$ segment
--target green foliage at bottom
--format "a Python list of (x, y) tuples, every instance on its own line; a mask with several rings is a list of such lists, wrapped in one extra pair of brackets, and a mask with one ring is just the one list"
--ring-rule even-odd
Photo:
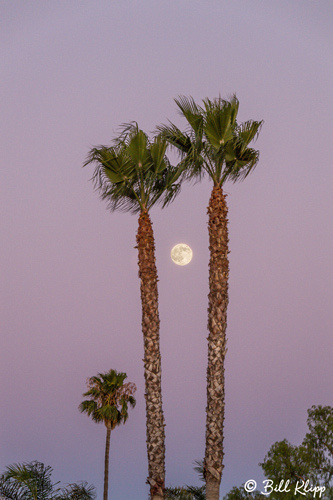
[(185, 487), (166, 488), (166, 500), (205, 500), (206, 497), (205, 492), (205, 486), (198, 487), (192, 486), (187, 486)]
[(242, 487), (233, 487), (231, 491), (226, 495), (223, 498), (223, 500), (261, 500), (267, 497), (265, 497), (258, 491), (248, 492), (244, 489), (243, 485)]
[(62, 488), (57, 487), (59, 483), (53, 483), (51, 479), (52, 469), (50, 466), (45, 466), (43, 463), (36, 461), (26, 463), (9, 465), (0, 477), (0, 496), (1, 500), (94, 500), (96, 497), (94, 485), (89, 485), (85, 482), (81, 483), (74, 483)]

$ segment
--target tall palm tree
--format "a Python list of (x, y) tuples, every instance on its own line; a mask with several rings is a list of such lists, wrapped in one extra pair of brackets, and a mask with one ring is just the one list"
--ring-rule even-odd
[(5, 471), (0, 477), (0, 499), (5, 500), (94, 500), (96, 497), (94, 485), (89, 485), (85, 482), (81, 483), (73, 483), (64, 488), (57, 488), (58, 483), (53, 483), (51, 479), (52, 469), (50, 466), (45, 466), (43, 463), (37, 461), (7, 466)]
[(228, 259), (228, 226), (226, 196), (223, 191), (223, 184), (229, 180), (234, 181), (243, 180), (257, 164), (259, 157), (259, 152), (249, 147), (250, 142), (258, 136), (262, 122), (248, 121), (239, 125), (237, 121), (239, 103), (235, 95), (229, 101), (219, 98), (213, 100), (203, 99), (203, 107), (197, 105), (192, 98), (182, 96), (175, 100), (181, 114), (187, 121), (188, 128), (183, 133), (175, 124), (163, 125), (157, 128), (162, 135), (179, 153), (183, 167), (186, 168), (188, 177), (199, 179), (206, 174), (214, 182), (208, 208), (209, 245), (210, 253), (209, 272), (208, 327), (209, 333), (208, 342), (207, 395), (206, 422), (206, 444), (204, 466), (207, 500), (218, 499), (223, 466), (224, 391), (224, 363), (226, 351), (226, 338), (229, 264)]
[(116, 426), (126, 422), (128, 415), (128, 405), (134, 408), (136, 401), (133, 395), (136, 390), (135, 384), (129, 382), (124, 384), (124, 381), (127, 377), (126, 373), (122, 373), (112, 369), (106, 373), (101, 373), (88, 379), (88, 391), (83, 394), (83, 396), (90, 398), (81, 402), (79, 409), (82, 413), (86, 413), (97, 423), (104, 423), (107, 430), (105, 452), (104, 483), (104, 492), (103, 499), (107, 500), (108, 496), (109, 458), (110, 440), (111, 432)]
[(147, 481), (150, 486), (150, 498), (156, 500), (164, 498), (165, 480), (165, 426), (162, 405), (161, 382), (161, 363), (159, 333), (160, 324), (158, 306), (157, 271), (155, 261), (155, 243), (149, 211), (155, 204), (160, 203), (164, 206), (171, 202), (180, 190), (180, 184), (177, 182), (181, 174), (181, 169), (172, 167), (166, 155), (167, 142), (158, 136), (151, 141), (135, 122), (124, 126), (121, 133), (111, 146), (102, 146), (91, 149), (85, 165), (91, 163), (95, 164), (94, 182), (102, 197), (106, 201), (111, 212), (118, 209), (139, 214), (137, 238), (138, 258), (142, 311), (142, 328), (144, 343), (144, 367), (146, 410), (146, 426), (148, 465), (148, 476)]

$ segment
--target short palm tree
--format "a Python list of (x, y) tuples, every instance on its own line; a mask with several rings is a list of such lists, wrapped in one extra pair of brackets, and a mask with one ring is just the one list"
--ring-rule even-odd
[(204, 466), (207, 500), (219, 499), (219, 490), (223, 466), (224, 387), (224, 363), (226, 351), (226, 338), (229, 264), (228, 259), (228, 226), (226, 197), (222, 188), (225, 182), (243, 180), (257, 164), (259, 157), (259, 152), (249, 147), (250, 142), (258, 135), (262, 122), (248, 121), (239, 125), (237, 121), (239, 103), (235, 95), (229, 101), (218, 98), (213, 100), (203, 99), (203, 107), (197, 105), (194, 100), (183, 96), (175, 100), (181, 114), (187, 120), (188, 128), (183, 132), (172, 123), (158, 127), (159, 132), (179, 153), (181, 160), (180, 164), (185, 168), (189, 179), (199, 179), (206, 173), (214, 183), (208, 208), (209, 222), (209, 241), (210, 257), (209, 268), (208, 331), (207, 405), (206, 412), (206, 444)]
[(164, 499), (165, 477), (165, 426), (162, 405), (161, 380), (161, 364), (159, 331), (160, 325), (158, 305), (158, 279), (155, 258), (155, 245), (152, 225), (149, 212), (155, 204), (161, 203), (163, 207), (170, 203), (180, 190), (180, 184), (177, 182), (181, 174), (181, 169), (172, 167), (166, 155), (167, 142), (158, 136), (151, 141), (135, 122), (124, 127), (121, 133), (111, 146), (100, 146), (91, 150), (85, 164), (95, 163), (94, 182), (103, 200), (107, 200), (110, 211), (121, 210), (139, 214), (139, 225), (137, 235), (138, 260), (142, 308), (142, 328), (144, 343), (144, 367), (146, 410), (146, 424), (148, 467), (148, 481), (151, 499)]
[(9, 465), (0, 477), (0, 498), (3, 500), (93, 500), (96, 498), (94, 486), (83, 483), (73, 483), (64, 488), (57, 488), (58, 483), (53, 483), (51, 479), (52, 469), (50, 466), (45, 466), (43, 463), (36, 461), (26, 463)]
[(82, 413), (86, 413), (97, 423), (104, 423), (107, 428), (105, 454), (104, 483), (104, 492), (103, 499), (107, 500), (108, 496), (109, 457), (110, 441), (111, 432), (116, 426), (126, 422), (128, 415), (128, 405), (134, 408), (136, 401), (133, 395), (136, 390), (135, 384), (129, 382), (124, 384), (124, 381), (127, 377), (126, 373), (119, 373), (112, 369), (106, 373), (101, 373), (88, 379), (88, 391), (82, 395), (89, 398), (81, 402), (79, 409)]

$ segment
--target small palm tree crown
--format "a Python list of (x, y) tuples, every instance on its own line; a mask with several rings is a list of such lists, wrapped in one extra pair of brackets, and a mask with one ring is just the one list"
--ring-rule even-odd
[(128, 417), (128, 405), (135, 407), (136, 401), (133, 395), (136, 391), (136, 385), (133, 383), (123, 383), (127, 376), (125, 373), (118, 373), (112, 369), (108, 372), (103, 374), (101, 373), (88, 379), (88, 391), (82, 395), (90, 398), (81, 402), (79, 409), (82, 413), (86, 413), (97, 423), (103, 422), (107, 427), (110, 426), (112, 430), (121, 423), (125, 423)]
[(215, 185), (221, 186), (227, 180), (236, 181), (244, 179), (256, 165), (259, 159), (259, 152), (247, 146), (258, 136), (263, 122), (248, 121), (238, 125), (237, 120), (239, 102), (235, 95), (229, 101), (218, 98), (211, 100), (207, 98), (203, 100), (203, 107), (196, 104), (192, 97), (181, 96), (175, 100), (181, 114), (188, 121), (188, 128), (183, 133), (178, 127), (172, 123), (158, 127), (159, 133), (168, 141), (170, 145), (176, 148), (182, 159), (182, 164), (186, 168), (188, 178), (199, 178), (206, 173), (211, 177)]
[(92, 148), (88, 155), (85, 166), (91, 163), (95, 164), (94, 180), (95, 186), (100, 192), (101, 198), (107, 200), (109, 209), (113, 211), (118, 209), (135, 213), (149, 210), (154, 204), (158, 202), (165, 206), (171, 202), (180, 190), (180, 183), (177, 182), (182, 172), (180, 168), (171, 165), (166, 155), (167, 141), (159, 135), (152, 140), (138, 127), (138, 123), (134, 122), (123, 126), (120, 134), (113, 142), (113, 146), (100, 146)]

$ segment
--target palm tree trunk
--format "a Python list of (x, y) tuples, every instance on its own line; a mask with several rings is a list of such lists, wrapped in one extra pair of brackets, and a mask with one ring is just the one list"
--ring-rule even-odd
[(106, 438), (105, 457), (104, 478), (104, 489), (103, 500), (107, 500), (108, 498), (108, 488), (109, 468), (109, 457), (110, 441), (111, 429), (111, 425), (107, 424), (106, 425), (107, 431)]
[(206, 499), (213, 500), (219, 500), (220, 483), (219, 479), (218, 481), (215, 477), (209, 477), (206, 481)]
[(214, 185), (208, 207), (209, 223), (209, 240), (210, 260), (209, 265), (208, 328), (209, 332), (208, 341), (207, 395), (206, 422), (206, 443), (204, 469), (206, 484), (206, 500), (219, 500), (219, 489), (223, 467), (223, 436), (224, 414), (225, 394), (224, 363), (226, 351), (226, 334), (227, 318), (229, 265), (228, 260), (228, 250), (227, 205), (222, 189), (219, 185)]
[(164, 499), (165, 477), (165, 428), (162, 406), (161, 381), (161, 360), (159, 342), (159, 325), (157, 277), (157, 271), (155, 261), (155, 246), (152, 226), (148, 212), (144, 210), (140, 213), (137, 237), (138, 259), (142, 307), (142, 328), (144, 343), (144, 365), (146, 412), (146, 427), (148, 462), (148, 476), (147, 481), (150, 486), (150, 494), (152, 500)]

